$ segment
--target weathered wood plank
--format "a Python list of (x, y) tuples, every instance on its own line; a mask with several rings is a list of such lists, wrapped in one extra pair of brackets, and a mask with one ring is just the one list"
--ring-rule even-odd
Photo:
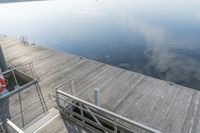
[[(116, 113), (164, 132), (181, 133), (191, 132), (198, 133), (200, 132), (200, 95), (199, 91), (153, 78), (144, 75), (101, 63), (96, 61), (78, 57), (78, 56), (41, 47), (36, 45), (24, 46), (20, 45), (20, 40), (10, 37), (4, 37), (0, 36), (0, 45), (1, 43), (7, 60), (10, 65), (17, 66), (27, 62), (34, 62), (34, 64), (39, 83), (42, 89), (48, 108), (56, 106), (55, 103), (51, 102), (48, 96), (50, 92), (56, 92), (55, 87), (65, 81), (72, 78), (75, 80), (75, 88), (76, 96), (93, 103), (94, 101), (94, 90), (96, 87), (100, 88), (101, 96), (101, 106)], [(33, 119), (41, 114), (43, 110), (42, 109), (41, 104), (38, 98), (37, 93), (34, 89), (28, 89), (21, 93), (24, 111), (25, 123), (29, 123)], [(0, 117), (3, 111), (8, 111), (7, 113), (17, 125), (22, 126), (18, 94), (16, 94), (8, 99), (4, 103), (0, 100), (0, 105), (4, 106), (0, 111)], [(55, 123), (55, 132), (57, 132), (60, 127), (62, 132), (68, 131), (61, 125)], [(49, 124), (46, 129), (45, 127), (41, 132), (52, 131)], [(65, 91), (70, 93), (70, 87), (66, 85)], [(56, 123), (63, 122), (59, 118)]]

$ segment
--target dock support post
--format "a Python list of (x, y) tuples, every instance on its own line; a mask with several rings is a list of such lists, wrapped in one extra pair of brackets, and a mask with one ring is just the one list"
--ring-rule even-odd
[(95, 88), (95, 104), (98, 106), (100, 106), (100, 89), (99, 88)]
[(71, 83), (71, 93), (74, 97), (75, 96), (75, 92), (74, 88), (75, 90), (74, 80), (72, 78)]

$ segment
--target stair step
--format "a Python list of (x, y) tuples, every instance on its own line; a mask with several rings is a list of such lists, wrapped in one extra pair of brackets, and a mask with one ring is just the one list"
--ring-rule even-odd
[(59, 115), (59, 111), (57, 109), (53, 108), (49, 110), (48, 113), (47, 113), (42, 117), (39, 118), (35, 121), (25, 128), (24, 129), (24, 133), (34, 133), (38, 131), (36, 130), (38, 130), (45, 126), (46, 125), (56, 117)]

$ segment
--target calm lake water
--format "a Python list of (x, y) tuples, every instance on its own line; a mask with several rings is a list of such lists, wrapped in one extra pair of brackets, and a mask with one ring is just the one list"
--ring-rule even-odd
[(138, 72), (154, 77), (197, 89), (200, 90), (200, 1), (198, 0), (138, 0), (62, 0), (58, 1), (52, 1), (32, 2), (8, 4), (0, 4), (0, 33), (18, 37), (23, 35), (28, 37), (29, 41), (41, 44), (43, 46), (68, 52), (106, 63), (124, 68), (130, 70)]

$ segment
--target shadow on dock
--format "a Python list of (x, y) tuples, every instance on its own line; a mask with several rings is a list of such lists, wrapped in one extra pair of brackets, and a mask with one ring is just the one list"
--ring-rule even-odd
[(9, 98), (5, 98), (7, 99), (0, 100), (0, 118), (3, 122), (4, 121), (8, 118), (9, 120), (10, 116), (9, 105)]

